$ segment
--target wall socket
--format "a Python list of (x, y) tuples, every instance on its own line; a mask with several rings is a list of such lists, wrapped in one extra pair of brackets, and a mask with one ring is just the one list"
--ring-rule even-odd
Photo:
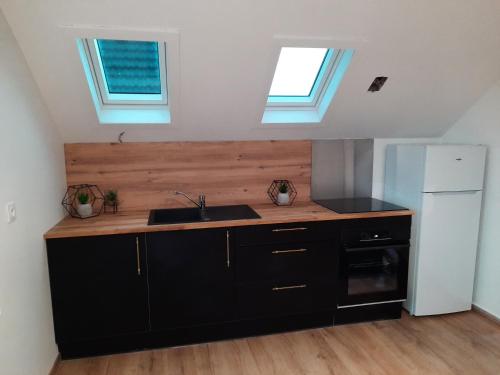
[(10, 223), (14, 222), (16, 219), (17, 214), (16, 209), (15, 203), (13, 202), (9, 202), (6, 204), (7, 218), (7, 222)]

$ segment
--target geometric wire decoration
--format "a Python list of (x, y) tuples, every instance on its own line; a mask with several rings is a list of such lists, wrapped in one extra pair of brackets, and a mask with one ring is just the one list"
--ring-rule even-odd
[[(273, 180), (267, 191), (269, 196), (273, 203), (279, 206), (292, 205), (297, 195), (297, 192), (292, 182), (288, 180)], [(278, 196), (280, 192), (280, 186), (286, 186), (289, 198), (288, 197), (288, 202), (284, 203), (279, 201)]]
[[(104, 197), (101, 191), (97, 185), (82, 184), (80, 185), (72, 185), (68, 186), (66, 193), (62, 201), (63, 206), (70, 216), (77, 218), (84, 219), (100, 215), (103, 210), (104, 206)], [(92, 208), (92, 213), (87, 216), (81, 216), (78, 212), (77, 207), (79, 203), (78, 200), (78, 196), (81, 194), (88, 194), (88, 202)]]

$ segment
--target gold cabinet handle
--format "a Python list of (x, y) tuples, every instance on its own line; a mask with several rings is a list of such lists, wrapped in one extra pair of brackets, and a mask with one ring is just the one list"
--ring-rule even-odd
[(140, 238), (136, 237), (136, 251), (137, 269), (137, 275), (140, 276), (141, 276), (140, 256), (140, 254), (139, 239)]
[(230, 237), (229, 230), (226, 230), (226, 256), (227, 268), (230, 268)]
[(280, 250), (276, 250), (272, 251), (272, 254), (276, 254), (277, 255), (281, 254), (296, 253), (303, 253), (308, 251), (308, 249), (304, 248), (300, 248), (302, 249), (298, 249)]
[(271, 230), (274, 232), (278, 232), (295, 231), (303, 231), (309, 229), (305, 227), (296, 227), (294, 228), (283, 228), (275, 229)]
[(307, 286), (307, 284), (302, 284), (298, 285), (287, 286), (279, 287), (273, 287), (272, 290), (275, 291), (279, 291), (295, 289), (299, 289), (306, 288)]

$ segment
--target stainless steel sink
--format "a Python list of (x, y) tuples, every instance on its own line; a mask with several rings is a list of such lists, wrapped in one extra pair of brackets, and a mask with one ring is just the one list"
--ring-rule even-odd
[(174, 224), (183, 223), (188, 223), (208, 221), (223, 221), (232, 220), (257, 219), (261, 217), (248, 205), (230, 205), (228, 206), (215, 206), (207, 207), (204, 211), (197, 207), (191, 208), (155, 209), (151, 210), (149, 216), (148, 225)]

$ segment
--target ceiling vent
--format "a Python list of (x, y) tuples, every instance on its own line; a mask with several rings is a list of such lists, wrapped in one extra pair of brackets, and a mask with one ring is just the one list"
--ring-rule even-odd
[(379, 76), (381, 77), (376, 77), (368, 89), (369, 92), (375, 92), (380, 91), (380, 90), (385, 83), (388, 78), (389, 77)]

